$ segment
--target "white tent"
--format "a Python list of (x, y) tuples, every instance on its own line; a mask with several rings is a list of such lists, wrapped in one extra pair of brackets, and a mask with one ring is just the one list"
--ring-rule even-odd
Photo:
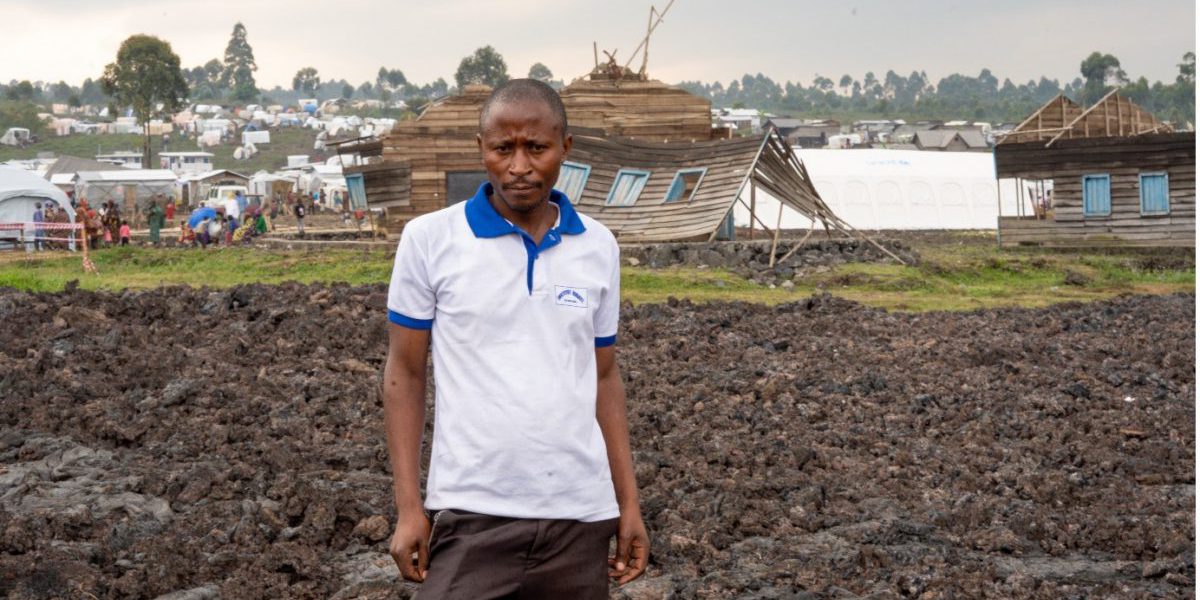
[[(66, 211), (71, 223), (75, 222), (75, 212), (67, 195), (56, 186), (32, 171), (7, 167), (0, 167), (0, 223), (31, 223), (39, 202), (44, 207), (49, 202), (53, 202)], [(9, 242), (18, 238), (21, 232), (13, 230), (7, 231), (0, 230), (0, 243)], [(27, 240), (34, 232), (30, 229), (24, 233)], [(53, 237), (61, 237), (61, 232), (57, 232)]]
[[(997, 186), (992, 154), (976, 152), (945, 152), (869, 149), (843, 150), (817, 149), (797, 149), (797, 154), (806, 167), (821, 197), (834, 213), (856, 228), (863, 229), (996, 229), (1001, 201), (1009, 214), (1015, 214), (1016, 196), (1013, 186)], [(756, 217), (771, 227), (775, 226), (779, 203), (760, 188), (757, 192)], [(784, 210), (782, 228), (808, 228), (811, 222), (797, 214)], [(735, 219), (739, 224), (749, 225), (749, 212), (738, 205)], [(742, 197), (749, 203), (749, 193), (744, 191)]]

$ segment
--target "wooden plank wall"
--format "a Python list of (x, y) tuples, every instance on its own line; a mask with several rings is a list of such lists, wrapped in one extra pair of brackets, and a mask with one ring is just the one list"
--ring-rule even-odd
[(712, 139), (713, 135), (710, 101), (683, 90), (668, 86), (659, 81), (603, 80), (594, 81), (584, 78), (574, 82), (561, 91), (561, 95), (571, 125), (604, 130), (611, 135), (635, 139), (658, 141), (700, 141)]
[(383, 140), (383, 164), (402, 163), (408, 165), (407, 174), (393, 173), (401, 179), (388, 184), (398, 193), (398, 188), (408, 186), (408, 202), (378, 205), (370, 190), (367, 191), (368, 203), (372, 207), (383, 206), (384, 214), (381, 225), (389, 233), (399, 233), (405, 223), (415, 217), (447, 206), (446, 172), (463, 171), (482, 171), (483, 167), (475, 136), (478, 130), (479, 111), (491, 90), (487, 86), (466, 86), (463, 94), (447, 98), (425, 110), (417, 120), (402, 122)]
[[(1053, 221), (1018, 219), (1000, 219), (1001, 245), (1036, 242), (1041, 239), (1050, 244), (1094, 243), (1195, 246), (1195, 133), (1176, 133), (1121, 137), (1060, 140), (1047, 149), (1042, 142), (997, 146), (995, 153), (998, 178), (1053, 179)], [(1159, 216), (1141, 216), (1139, 173), (1167, 172), (1171, 214)], [(1112, 215), (1100, 217), (1083, 217), (1082, 179), (1085, 174), (1110, 174)]]
[[(706, 238), (718, 227), (733, 204), (763, 141), (761, 137), (694, 143), (655, 143), (630, 140), (617, 140), (577, 135), (570, 160), (592, 166), (581, 197), (576, 202), (580, 211), (600, 221), (624, 242), (677, 241)], [(647, 171), (651, 174), (637, 201), (631, 206), (604, 206), (609, 192), (620, 167)], [(706, 167), (706, 172), (690, 203), (683, 201), (664, 203), (666, 193), (678, 169)]]

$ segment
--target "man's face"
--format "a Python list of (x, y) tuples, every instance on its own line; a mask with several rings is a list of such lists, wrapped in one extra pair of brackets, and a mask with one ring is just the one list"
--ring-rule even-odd
[(525, 213), (534, 210), (546, 202), (559, 174), (561, 164), (570, 149), (572, 141), (570, 135), (564, 136), (550, 107), (535, 101), (500, 102), (492, 106), (477, 138), (488, 177), (498, 199), (514, 212)]

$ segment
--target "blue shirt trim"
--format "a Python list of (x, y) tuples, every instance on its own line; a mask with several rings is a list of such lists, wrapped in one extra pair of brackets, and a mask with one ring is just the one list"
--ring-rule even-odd
[(559, 212), (558, 224), (547, 231), (540, 244), (535, 244), (530, 235), (501, 216), (492, 205), (489, 199), (494, 190), (490, 182), (485, 182), (478, 189), (475, 195), (466, 202), (465, 212), (467, 221), (474, 235), (479, 238), (494, 238), (516, 233), (523, 241), (527, 254), (527, 291), (532, 294), (534, 263), (540, 253), (558, 244), (564, 235), (576, 235), (584, 233), (585, 229), (582, 221), (566, 196), (558, 190), (551, 190), (549, 201), (557, 205)]
[(396, 324), (407, 328), (419, 330), (431, 330), (433, 323), (433, 319), (416, 319), (388, 309), (388, 317), (389, 321)]
[(611, 336), (603, 337), (599, 337), (595, 338), (595, 348), (602, 348), (614, 345), (616, 342), (617, 335), (613, 335)]
[[(520, 230), (500, 215), (491, 204), (489, 199), (494, 189), (490, 182), (485, 182), (478, 189), (476, 193), (466, 204), (466, 215), (470, 228), (476, 237), (485, 238), (499, 237)], [(560, 213), (558, 226), (551, 229), (561, 234), (576, 235), (583, 233), (585, 228), (581, 219), (566, 195), (559, 191), (551, 189), (550, 201), (558, 206)]]

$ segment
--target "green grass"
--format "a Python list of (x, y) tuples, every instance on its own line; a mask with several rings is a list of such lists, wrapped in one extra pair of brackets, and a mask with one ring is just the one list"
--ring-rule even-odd
[(384, 251), (369, 252), (340, 250), (314, 252), (298, 251), (266, 251), (247, 248), (187, 249), (161, 249), (128, 247), (98, 250), (90, 254), (98, 274), (84, 274), (80, 255), (59, 253), (52, 257), (16, 258), (0, 256), (0, 285), (35, 291), (60, 291), (68, 281), (78, 280), (81, 288), (114, 290), (151, 288), (166, 285), (227, 287), (240, 284), (296, 281), (304, 283), (341, 281), (356, 284), (387, 282), (391, 272), (391, 257)]
[[(214, 154), (214, 169), (227, 169), (247, 175), (251, 175), (259, 170), (276, 170), (285, 166), (287, 155), (302, 154), (316, 157), (312, 148), (316, 137), (316, 131), (299, 128), (280, 128), (271, 131), (272, 143), (258, 146), (259, 153), (247, 160), (237, 161), (232, 156), (238, 144), (227, 144), (203, 149)], [(75, 135), (59, 137), (51, 135), (41, 135), (41, 141), (23, 149), (0, 145), (0, 163), (12, 159), (34, 159), (39, 152), (53, 152), (55, 156), (68, 155), (92, 159), (98, 154), (119, 151), (141, 151), (144, 137), (134, 134), (106, 135)], [(198, 151), (198, 147), (193, 140), (181, 140), (176, 133), (171, 138), (167, 151)], [(158, 153), (162, 151), (162, 136), (151, 136), (152, 166), (157, 167)]]
[[(622, 297), (635, 303), (662, 302), (672, 297), (700, 302), (736, 300), (770, 304), (799, 300), (822, 290), (872, 306), (905, 311), (958, 310), (1012, 306), (1038, 307), (1060, 302), (1098, 300), (1129, 293), (1195, 292), (1195, 267), (1184, 251), (1161, 252), (1115, 251), (1093, 252), (1034, 250), (1003, 251), (967, 238), (963, 244), (941, 239), (928, 245), (912, 244), (924, 258), (919, 266), (854, 262), (803, 277), (792, 289), (763, 287), (723, 269), (623, 267), (622, 272)], [(0, 285), (33, 291), (60, 291), (68, 281), (77, 280), (84, 289), (143, 289), (166, 285), (179, 285), (223, 287), (251, 283), (310, 282), (387, 283), (393, 262), (389, 250), (268, 250), (252, 248), (214, 249), (160, 249), (132, 247), (107, 249), (92, 253), (99, 274), (83, 274), (80, 255), (61, 253), (32, 256), (16, 252), (0, 253)], [(1065, 282), (1068, 271), (1080, 276), (1073, 286)]]

